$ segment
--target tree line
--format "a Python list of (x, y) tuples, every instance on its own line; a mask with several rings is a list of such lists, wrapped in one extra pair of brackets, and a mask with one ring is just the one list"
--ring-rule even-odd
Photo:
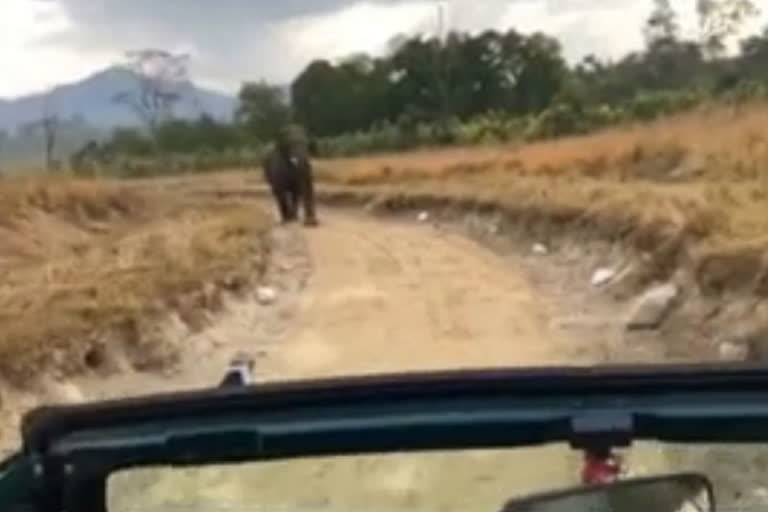
[[(184, 59), (165, 53), (134, 53), (131, 67), (144, 77), (138, 90), (120, 97), (146, 121), (144, 130), (118, 130), (103, 144), (92, 143), (73, 156), (76, 166), (89, 159), (105, 161), (131, 157), (157, 162), (157, 155), (176, 155), (174, 172), (249, 163), (281, 126), (291, 123), (301, 126), (324, 155), (344, 155), (370, 151), (406, 149), (418, 145), (461, 144), (547, 137), (584, 132), (619, 122), (655, 118), (713, 99), (740, 100), (768, 96), (768, 30), (740, 41), (737, 53), (728, 52), (728, 44), (758, 9), (752, 0), (697, 0), (698, 32), (694, 38), (682, 37), (678, 14), (668, 0), (653, 0), (649, 17), (641, 23), (646, 43), (643, 49), (613, 60), (590, 55), (570, 66), (564, 57), (562, 44), (555, 37), (542, 33), (524, 34), (515, 29), (470, 33), (454, 31), (444, 36), (401, 36), (393, 40), (389, 53), (382, 56), (359, 54), (335, 62), (322, 58), (309, 63), (290, 85), (290, 102), (281, 89), (262, 82), (244, 83), (239, 92), (239, 107), (232, 123), (224, 123), (205, 116), (195, 121), (174, 120), (170, 115), (174, 97), (168, 77), (183, 74)], [(143, 73), (147, 56), (155, 60), (150, 69), (167, 71), (154, 76)], [(159, 112), (142, 111), (155, 106)]]

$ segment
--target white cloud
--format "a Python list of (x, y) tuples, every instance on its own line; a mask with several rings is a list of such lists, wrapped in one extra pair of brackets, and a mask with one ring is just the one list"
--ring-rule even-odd
[(85, 54), (66, 48), (60, 48), (53, 45), (37, 44), (38, 40), (52, 33), (68, 30), (72, 28), (70, 22), (57, 3), (28, 0), (0, 0), (0, 18), (2, 25), (0, 32), (0, 67), (3, 77), (0, 81), (0, 97), (11, 97), (31, 91), (47, 89), (64, 80), (75, 79), (105, 65), (113, 58), (112, 52), (96, 50)]
[(577, 60), (590, 53), (594, 53), (608, 57), (620, 56), (643, 46), (641, 24), (649, 11), (649, 0), (630, 0), (606, 2), (570, 0), (563, 2), (528, 1), (510, 5), (503, 19), (504, 25), (516, 27), (524, 32), (541, 31), (557, 35), (562, 43), (566, 57), (570, 60)]
[[(421, 30), (434, 30), (435, 14), (435, 5), (431, 0), (386, 5), (380, 2), (359, 2), (332, 12), (300, 16), (257, 28), (258, 35), (247, 41), (236, 55), (228, 56), (202, 52), (197, 62), (193, 62), (192, 70), (200, 83), (221, 89), (235, 90), (243, 80), (254, 80), (265, 79), (272, 82), (287, 83), (293, 79), (298, 71), (314, 58), (336, 59), (360, 52), (380, 55), (394, 35), (402, 33), (414, 33)], [(231, 56), (240, 60), (240, 66), (230, 61)]]
[(392, 37), (398, 33), (412, 33), (423, 26), (433, 18), (435, 11), (434, 4), (427, 1), (396, 5), (386, 5), (367, 3), (355, 4), (335, 13), (309, 17), (285, 22), (281, 27), (286, 43), (290, 44), (294, 52), (305, 59), (310, 56), (323, 56), (331, 59), (359, 52), (377, 54), (383, 52)]

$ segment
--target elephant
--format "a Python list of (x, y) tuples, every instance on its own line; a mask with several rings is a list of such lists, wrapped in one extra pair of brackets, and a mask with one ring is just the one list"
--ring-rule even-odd
[(305, 225), (314, 227), (318, 224), (316, 216), (312, 165), (307, 155), (283, 140), (278, 140), (274, 149), (267, 154), (262, 163), (266, 180), (270, 186), (272, 194), (277, 204), (281, 218), (284, 223), (296, 221), (298, 217), (299, 204), (303, 203)]

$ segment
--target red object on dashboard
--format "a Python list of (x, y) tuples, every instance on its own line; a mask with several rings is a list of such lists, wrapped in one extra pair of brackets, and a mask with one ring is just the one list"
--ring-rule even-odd
[(620, 458), (612, 454), (594, 454), (586, 452), (581, 476), (583, 485), (591, 485), (606, 484), (616, 482), (619, 478), (621, 471), (621, 463)]

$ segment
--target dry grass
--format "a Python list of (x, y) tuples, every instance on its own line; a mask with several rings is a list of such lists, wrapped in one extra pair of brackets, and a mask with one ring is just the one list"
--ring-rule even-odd
[(24, 379), (47, 363), (66, 367), (62, 370), (77, 371), (90, 347), (109, 339), (129, 344), (141, 342), (141, 324), (175, 310), (192, 323), (202, 309), (213, 306), (215, 292), (223, 286), (238, 287), (263, 270), (267, 255), (265, 235), (270, 222), (255, 206), (231, 201), (195, 200), (174, 192), (123, 186), (115, 183), (61, 179), (57, 180), (8, 180), (0, 185), (0, 371), (5, 378)]
[[(737, 108), (711, 108), (654, 123), (611, 130), (593, 135), (519, 146), (419, 151), (413, 153), (317, 162), (321, 197), (360, 203), (373, 200), (384, 208), (457, 207), (461, 209), (499, 210), (520, 227), (536, 224), (537, 237), (544, 227), (553, 235), (578, 232), (626, 243), (646, 252), (659, 272), (668, 273), (683, 264), (690, 266), (704, 291), (743, 289), (766, 296), (768, 290), (768, 104)], [(68, 180), (50, 181), (6, 180), (0, 187), (0, 373), (25, 375), (57, 353), (80, 353), (106, 332), (119, 332), (121, 341), (138, 337), (142, 320), (176, 309), (192, 324), (198, 308), (210, 306), (212, 288), (237, 282), (262, 270), (267, 249), (263, 237), (269, 222), (249, 203), (261, 180), (258, 172), (250, 171), (122, 183)]]
[[(760, 104), (736, 108), (712, 107), (658, 122), (610, 130), (601, 133), (515, 147), (494, 147), (424, 151), (402, 154), (319, 162), (318, 178), (338, 188), (336, 194), (356, 194), (384, 197), (383, 202), (393, 207), (454, 203), (467, 207), (500, 208), (519, 221), (547, 219), (553, 227), (568, 230), (591, 230), (599, 237), (623, 240), (656, 256), (656, 263), (671, 269), (684, 259), (695, 267), (703, 288), (712, 291), (749, 286), (751, 291), (768, 292), (768, 170), (768, 105)], [(751, 279), (744, 278), (745, 263), (754, 272)]]
[(590, 178), (623, 182), (637, 180), (685, 181), (695, 179), (714, 181), (752, 180), (767, 176), (763, 171), (764, 163), (768, 161), (768, 136), (765, 129), (768, 122), (768, 103), (738, 107), (709, 107), (670, 119), (607, 130), (590, 136), (568, 137), (556, 140), (519, 146), (425, 150), (402, 154), (354, 158), (325, 162), (320, 166), (319, 175), (327, 181), (349, 184), (366, 184), (430, 178), (474, 175), (497, 171), (514, 176)]

